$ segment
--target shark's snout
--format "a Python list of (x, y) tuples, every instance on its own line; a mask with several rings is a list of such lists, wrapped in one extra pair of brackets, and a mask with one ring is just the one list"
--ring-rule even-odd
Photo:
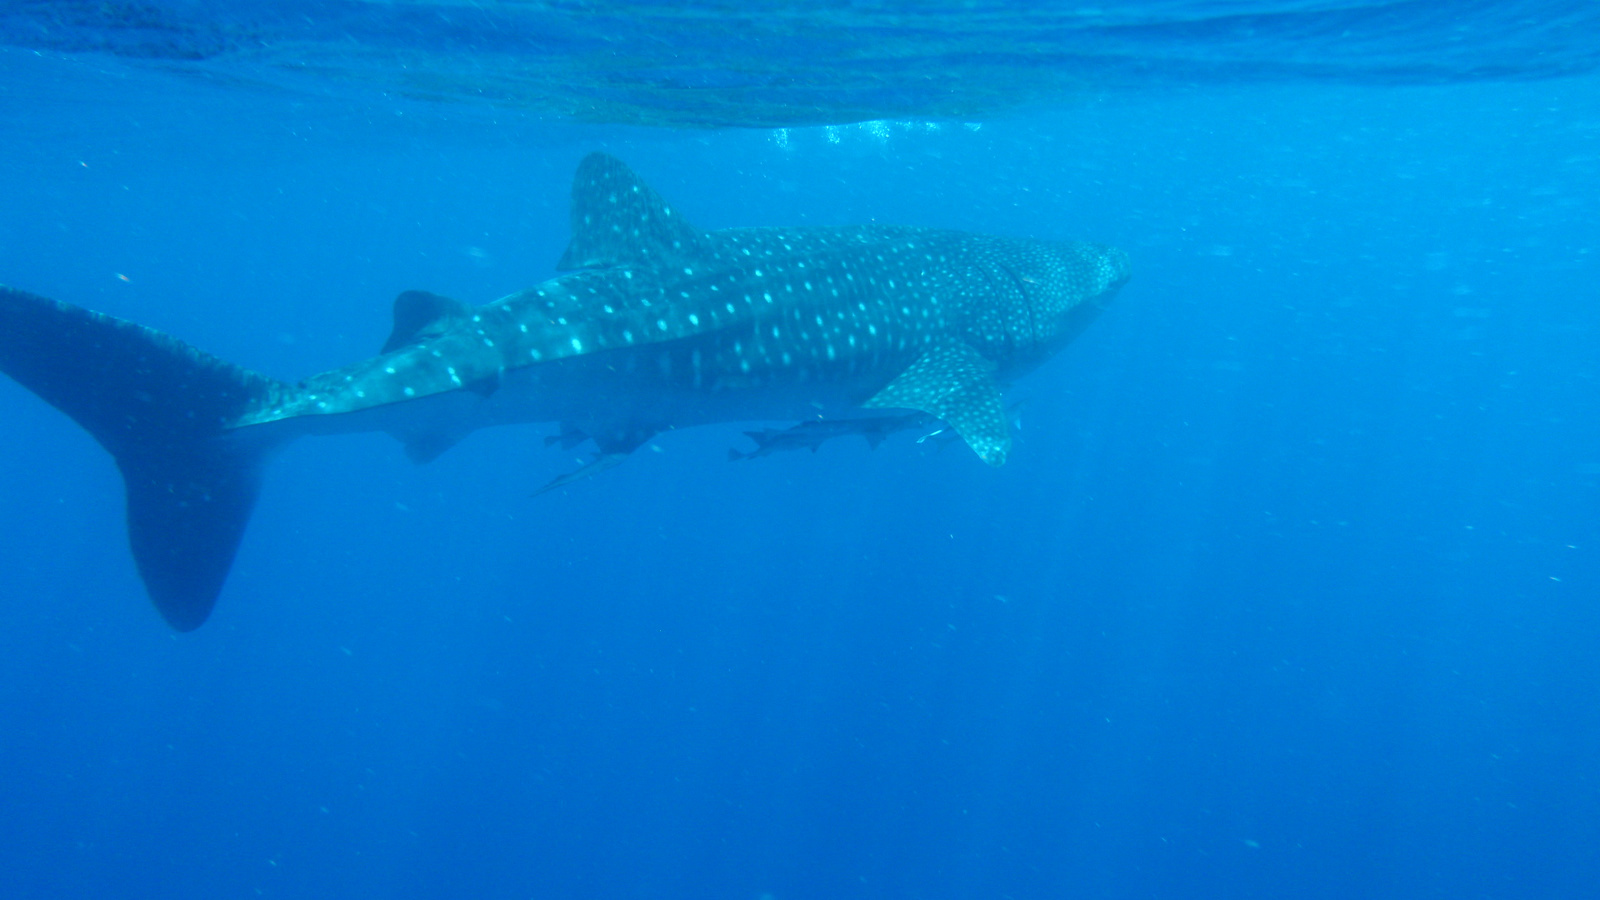
[(1100, 293), (1106, 293), (1117, 290), (1131, 278), (1131, 260), (1126, 251), (1116, 247), (1100, 245), (1101, 259), (1098, 275)]

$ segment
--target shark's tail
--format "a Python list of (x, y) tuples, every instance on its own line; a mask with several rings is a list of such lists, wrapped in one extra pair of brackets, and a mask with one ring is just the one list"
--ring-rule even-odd
[(175, 630), (189, 631), (204, 623), (222, 586), (257, 495), (260, 465), (269, 445), (225, 435), (228, 423), (277, 396), (285, 388), (276, 381), (217, 359), (162, 333), (78, 307), (0, 286), (0, 370), (75, 420), (113, 455), (124, 478), (130, 544), (140, 573), (159, 612)]

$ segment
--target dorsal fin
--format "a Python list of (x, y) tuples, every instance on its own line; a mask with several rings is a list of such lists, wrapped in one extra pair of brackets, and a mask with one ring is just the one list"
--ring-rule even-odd
[(412, 290), (401, 293), (395, 300), (393, 331), (379, 352), (388, 353), (407, 345), (440, 335), (450, 324), (465, 318), (470, 314), (466, 305), (458, 301), (428, 292)]
[(604, 153), (592, 153), (580, 163), (573, 183), (571, 206), (571, 240), (556, 269), (565, 271), (628, 264), (662, 266), (678, 264), (704, 250), (705, 238), (622, 162)]

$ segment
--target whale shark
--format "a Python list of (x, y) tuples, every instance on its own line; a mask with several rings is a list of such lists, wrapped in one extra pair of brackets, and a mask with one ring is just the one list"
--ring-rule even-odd
[(300, 437), (362, 431), (387, 431), (420, 463), (436, 457), (475, 429), (511, 423), (556, 423), (562, 444), (593, 443), (594, 462), (546, 487), (561, 485), (617, 464), (657, 433), (699, 425), (759, 421), (829, 422), (794, 433), (808, 436), (860, 433), (874, 441), (890, 419), (908, 425), (942, 421), (986, 464), (1002, 465), (1012, 445), (1001, 388), (1054, 354), (1085, 328), (1129, 278), (1128, 255), (1109, 246), (981, 235), (911, 226), (769, 227), (700, 231), (618, 159), (597, 152), (581, 160), (572, 187), (569, 242), (552, 279), (478, 306), (420, 290), (403, 292), (393, 303), (393, 331), (376, 356), (292, 384), (236, 366), (151, 328), (0, 285), (0, 370), (75, 420), (113, 456), (124, 479), (129, 544), (147, 593), (169, 626), (183, 632), (201, 626), (214, 607), (248, 522), (266, 463), (277, 449)]

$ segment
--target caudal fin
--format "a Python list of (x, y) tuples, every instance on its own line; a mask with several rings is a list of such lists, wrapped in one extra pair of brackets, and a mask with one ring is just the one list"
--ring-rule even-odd
[(130, 546), (147, 590), (164, 619), (175, 629), (188, 632), (205, 622), (225, 579), (256, 498), (264, 444), (227, 436), (227, 426), (245, 412), (271, 401), (284, 388), (278, 382), (215, 358), (161, 332), (75, 306), (0, 286), (0, 370), (75, 420), (114, 456), (125, 481)]

